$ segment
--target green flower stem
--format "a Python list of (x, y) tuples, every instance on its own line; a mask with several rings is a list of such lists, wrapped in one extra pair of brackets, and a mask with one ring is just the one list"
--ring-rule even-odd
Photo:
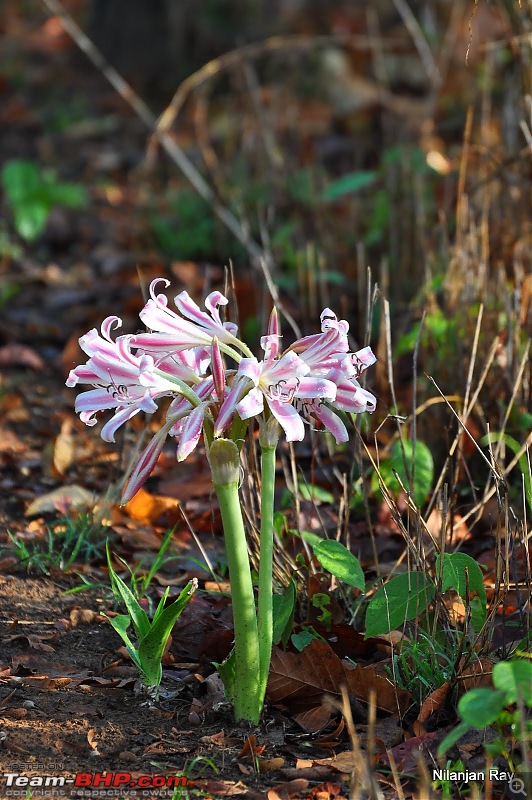
[(235, 646), (234, 710), (236, 720), (248, 720), (256, 724), (259, 719), (262, 708), (262, 699), (260, 695), (260, 680), (259, 643), (254, 595), (245, 534), (238, 491), (238, 482), (226, 485), (214, 484), (219, 503), (222, 518), (229, 571), (233, 611)]
[(271, 659), (273, 628), (273, 595), (272, 586), (274, 531), (273, 524), (274, 504), (276, 447), (261, 445), (261, 463), (262, 479), (261, 502), (260, 555), (258, 601), (258, 625), (260, 668), (260, 696), (262, 705), (266, 690)]
[(238, 489), (240, 462), (239, 448), (233, 440), (220, 438), (213, 441), (208, 450), (208, 455), (214, 486), (218, 499), (222, 518), (231, 589), (235, 640), (234, 657), (234, 678), (229, 681), (236, 719), (257, 723), (262, 709), (262, 699), (261, 695), (258, 627), (250, 565)]

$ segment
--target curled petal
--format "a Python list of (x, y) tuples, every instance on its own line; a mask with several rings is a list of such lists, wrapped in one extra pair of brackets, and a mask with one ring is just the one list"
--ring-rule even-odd
[(113, 342), (111, 332), (113, 328), (118, 328), (122, 326), (122, 319), (116, 316), (109, 316), (102, 322), (101, 328), (102, 336), (109, 341)]
[(349, 437), (348, 432), (340, 417), (325, 405), (317, 403), (312, 407), (311, 411), (314, 416), (321, 421), (326, 429), (331, 432), (335, 439), (337, 444), (348, 441)]
[(102, 428), (101, 437), (104, 441), (111, 442), (115, 442), (115, 434), (119, 427), (128, 421), (140, 411), (140, 407), (128, 406), (116, 412), (113, 416)]

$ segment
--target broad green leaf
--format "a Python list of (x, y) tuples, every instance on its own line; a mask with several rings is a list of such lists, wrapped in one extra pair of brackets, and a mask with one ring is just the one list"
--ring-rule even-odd
[(146, 635), (150, 628), (150, 623), (147, 615), (140, 605), (138, 601), (124, 581), (117, 575), (112, 566), (109, 548), (107, 546), (107, 554), (108, 568), (111, 579), (114, 594), (120, 596), (129, 614), (130, 614), (137, 638), (140, 642)]
[(2, 170), (2, 184), (9, 202), (13, 205), (24, 203), (29, 199), (35, 198), (41, 186), (41, 180), (39, 171), (36, 165), (32, 162), (21, 160), (11, 160), (6, 163)]
[(305, 630), (291, 636), (291, 641), (294, 646), (298, 651), (302, 651), (311, 641), (316, 638), (310, 631)]
[(336, 200), (350, 194), (355, 193), (375, 183), (377, 177), (377, 173), (373, 171), (356, 171), (343, 176), (329, 184), (319, 196), (319, 200), (327, 202)]
[(321, 536), (311, 531), (302, 530), (301, 533), (301, 538), (306, 542), (313, 548), (325, 540)]
[(439, 758), (445, 755), (448, 750), (463, 736), (470, 730), (472, 726), (463, 721), (461, 723), (448, 733), (438, 747), (437, 754)]
[(324, 568), (340, 580), (363, 591), (365, 590), (365, 578), (359, 560), (341, 543), (335, 540), (323, 540), (313, 547), (313, 551), (315, 556)]
[(164, 609), (168, 596), (170, 588), (171, 587), (167, 586), (165, 591), (159, 602), (156, 610), (151, 621), (152, 626), (157, 620), (162, 613)]
[(29, 242), (34, 241), (43, 231), (46, 225), (49, 213), (49, 205), (38, 200), (33, 201), (27, 201), (14, 206), (14, 217), (15, 227), (20, 236), (25, 240)]
[[(478, 597), (478, 602), (472, 602), (476, 599), (471, 597), (472, 621), (475, 629), (478, 633), (483, 626), (486, 619), (486, 593), (484, 588), (482, 571), (476, 560), (464, 553), (445, 553), (443, 560), (442, 587), (443, 593), (452, 587), (464, 601), (466, 601), (467, 587), (469, 585), (470, 596), (474, 591)], [(438, 553), (436, 560), (436, 570), (439, 575), (441, 557)]]
[(176, 621), (196, 590), (198, 581), (194, 579), (188, 583), (174, 602), (160, 613), (157, 619), (151, 626), (148, 632), (140, 641), (138, 652), (143, 672), (149, 676), (151, 682), (147, 685), (157, 685), (161, 680), (155, 681), (159, 672), (157, 667), (160, 663), (169, 636)]
[(500, 662), (495, 665), (493, 669), (493, 682), (495, 687), (505, 693), (506, 701), (508, 705), (517, 702), (519, 694), (527, 707), (532, 707), (532, 663), (523, 659), (512, 659), (514, 660)]
[(87, 203), (87, 195), (83, 186), (72, 183), (53, 183), (51, 182), (46, 184), (47, 195), (49, 199), (50, 205), (59, 205), (71, 208), (83, 208)]
[(504, 691), (491, 689), (492, 688), (482, 687), (469, 691), (461, 697), (458, 703), (458, 712), (463, 721), (473, 728), (479, 730), (483, 729), (493, 723), (507, 704), (506, 696)]
[(309, 485), (302, 482), (298, 484), (299, 493), (303, 499), (328, 503), (334, 503), (334, 495), (329, 491), (319, 486)]
[(131, 623), (130, 615), (118, 615), (112, 618), (111, 618), (104, 614), (114, 629), (122, 639), (125, 645), (127, 651), (131, 659), (140, 671), (141, 669), (141, 665), (139, 660), (137, 651), (130, 639), (127, 630)]
[(297, 592), (295, 581), (292, 579), (289, 584), (285, 588), (282, 594), (273, 594), (273, 643), (277, 644), (282, 641), (284, 647), (290, 636), (292, 630), (294, 615)]
[[(390, 458), (381, 462), (380, 469), (383, 482), (392, 494), (398, 495), (401, 490), (401, 486), (394, 473), (398, 475), (401, 482), (406, 490), (410, 490), (415, 503), (419, 506), (425, 502), (432, 488), (434, 472), (434, 464), (432, 455), (428, 447), (422, 442), (417, 439), (414, 452), (413, 440), (405, 439), (401, 448), (401, 442), (397, 441), (392, 445)], [(374, 491), (378, 491), (378, 478), (375, 473), (372, 478), (372, 487)], [(413, 470), (413, 485), (410, 484)]]
[(409, 572), (393, 578), (379, 588), (370, 602), (367, 610), (365, 623), (366, 627), (365, 638), (390, 632), (397, 628), (407, 620), (413, 619), (426, 609), (434, 597), (435, 587), (431, 577), (421, 572)]

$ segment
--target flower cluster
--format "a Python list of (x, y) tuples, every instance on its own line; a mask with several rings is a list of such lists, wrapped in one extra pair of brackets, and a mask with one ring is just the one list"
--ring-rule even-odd
[[(347, 323), (327, 308), (321, 313), (321, 333), (298, 339), (283, 353), (276, 309), (271, 314), (267, 333), (260, 341), (265, 356), (260, 362), (238, 337), (236, 325), (221, 320), (219, 307), (227, 304), (227, 299), (217, 291), (209, 294), (205, 302), (206, 311), (202, 311), (186, 292), (180, 292), (174, 300), (178, 313), (169, 308), (166, 296), (156, 292), (162, 278), (151, 283), (150, 297), (139, 316), (148, 329), (145, 333), (112, 337), (110, 332), (122, 324), (118, 317), (108, 317), (102, 324), (101, 335), (94, 329), (80, 338), (80, 346), (89, 357), (87, 363), (72, 370), (66, 383), (70, 387), (85, 383), (93, 387), (77, 396), (76, 410), (87, 425), (96, 425), (96, 412), (114, 409), (113, 417), (103, 426), (101, 434), (106, 441), (113, 441), (116, 430), (140, 411), (152, 413), (158, 408), (157, 401), (170, 396), (165, 423), (142, 454), (131, 477), (123, 499), (129, 499), (149, 476), (169, 434), (177, 439), (177, 460), (184, 460), (198, 444), (206, 417), (210, 422), (214, 437), (224, 436), (235, 416), (241, 420), (275, 417), (289, 441), (303, 440), (306, 422), (313, 424), (317, 420), (332, 433), (338, 443), (348, 440), (348, 432), (337, 410), (355, 413), (374, 410), (376, 402), (372, 394), (360, 386), (358, 378), (376, 359), (369, 346), (355, 353), (349, 351)], [(233, 369), (226, 371), (225, 357), (233, 361)]]

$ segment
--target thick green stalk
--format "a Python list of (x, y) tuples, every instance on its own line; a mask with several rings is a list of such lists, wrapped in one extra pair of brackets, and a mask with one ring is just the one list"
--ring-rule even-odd
[(273, 630), (273, 595), (272, 586), (274, 531), (273, 525), (275, 478), (275, 465), (276, 447), (261, 445), (261, 477), (262, 481), (261, 500), (260, 556), (259, 571), (258, 608), (258, 626), (260, 665), (260, 685), (261, 703), (263, 702), (267, 684), (271, 658)]
[(239, 453), (236, 444), (230, 440), (218, 439), (213, 442), (209, 450), (209, 454), (214, 486), (218, 499), (222, 518), (229, 571), (233, 612), (235, 644), (234, 712), (237, 720), (247, 720), (257, 724), (262, 708), (263, 698), (261, 694), (258, 627), (252, 580), (245, 533), (238, 491)]

